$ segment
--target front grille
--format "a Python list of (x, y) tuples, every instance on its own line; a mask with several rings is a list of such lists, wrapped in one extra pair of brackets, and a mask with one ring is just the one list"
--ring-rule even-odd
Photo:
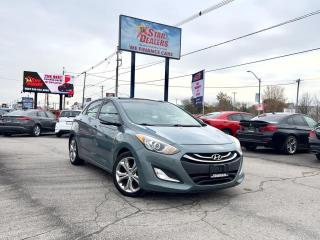
[(187, 160), (187, 161), (203, 163), (219, 163), (231, 161), (239, 157), (240, 156), (238, 152), (234, 151), (229, 151), (231, 152), (213, 153), (188, 153), (183, 156), (183, 158)]
[[(241, 157), (239, 153), (232, 151), (234, 152), (212, 153), (187, 153), (181, 158), (181, 162), (183, 167), (195, 184), (202, 185), (212, 185), (225, 183), (230, 182), (234, 180), (239, 170), (240, 166), (240, 161)], [(210, 160), (209, 157), (215, 154), (219, 154), (223, 157), (218, 161)], [(226, 173), (228, 176), (218, 177), (212, 177), (214, 173)], [(212, 172), (214, 168), (222, 169), (216, 172)]]

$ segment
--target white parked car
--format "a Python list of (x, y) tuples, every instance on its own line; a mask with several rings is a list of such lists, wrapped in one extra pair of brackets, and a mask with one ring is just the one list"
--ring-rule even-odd
[(63, 110), (62, 112), (61, 110), (60, 116), (57, 123), (56, 124), (55, 129), (55, 133), (57, 137), (61, 137), (64, 134), (66, 134), (70, 132), (74, 118), (80, 114), (81, 112), (82, 111), (70, 110)]

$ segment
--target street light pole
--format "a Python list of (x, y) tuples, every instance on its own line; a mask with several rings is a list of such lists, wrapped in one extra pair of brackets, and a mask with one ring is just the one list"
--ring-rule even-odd
[(261, 78), (258, 78), (256, 74), (255, 73), (251, 71), (246, 71), (249, 73), (253, 74), (255, 78), (259, 81), (259, 95), (258, 102), (260, 105), (261, 101)]

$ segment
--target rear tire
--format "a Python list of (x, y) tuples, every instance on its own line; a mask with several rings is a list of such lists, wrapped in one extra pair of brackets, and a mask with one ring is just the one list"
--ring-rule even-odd
[(72, 137), (69, 142), (69, 159), (71, 163), (71, 164), (75, 165), (79, 165), (83, 164), (84, 161), (83, 160), (79, 158), (78, 151), (77, 143), (75, 137)]
[(316, 157), (319, 161), (320, 159), (320, 154), (316, 154)]
[(292, 155), (296, 153), (298, 148), (298, 142), (296, 137), (291, 135), (292, 136), (288, 136), (285, 141), (282, 148), (284, 153), (290, 155)]
[(57, 134), (56, 132), (56, 137), (60, 138), (62, 135), (61, 131), (60, 133), (59, 131)]
[(112, 173), (114, 185), (122, 195), (130, 197), (138, 197), (142, 195), (143, 195), (144, 191), (140, 186), (138, 171), (138, 167), (136, 163), (136, 160), (129, 151), (124, 153), (120, 154), (114, 164)]
[(248, 145), (250, 144), (245, 144), (244, 146), (246, 150), (251, 151), (255, 151), (257, 147), (258, 146), (254, 144)]
[(33, 127), (32, 132), (32, 136), (37, 137), (39, 137), (41, 133), (41, 128), (39, 124), (37, 124)]
[(4, 136), (9, 137), (13, 134), (7, 133), (5, 133)]

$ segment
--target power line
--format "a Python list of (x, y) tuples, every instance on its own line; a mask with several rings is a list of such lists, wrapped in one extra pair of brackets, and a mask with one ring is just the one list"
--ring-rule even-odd
[[(212, 72), (224, 70), (238, 67), (243, 66), (264, 62), (287, 57), (297, 55), (315, 51), (320, 50), (320, 48), (312, 48), (314, 49), (310, 49), (292, 53), (286, 54), (268, 58), (261, 59), (243, 63), (233, 65), (229, 66), (216, 68), (214, 69), (206, 70), (206, 74), (208, 72)], [(181, 78), (193, 75), (191, 74), (183, 74), (185, 75), (180, 75), (172, 77), (169, 79), (174, 79)], [(159, 79), (147, 81), (146, 81), (142, 83), (146, 83), (162, 81), (165, 79), (161, 78), (163, 79)], [(138, 83), (140, 82), (135, 82)]]
[[(191, 21), (212, 11), (220, 8), (236, 0), (223, 0), (223, 1), (208, 8), (200, 11), (198, 13), (194, 14), (191, 16), (174, 25), (175, 26), (180, 26)], [(116, 55), (117, 53), (117, 51), (115, 51), (108, 57), (98, 63), (90, 68), (86, 71), (83, 71), (81, 74), (83, 73), (91, 70), (102, 64), (110, 58)], [(137, 67), (139, 67), (138, 65)]]

